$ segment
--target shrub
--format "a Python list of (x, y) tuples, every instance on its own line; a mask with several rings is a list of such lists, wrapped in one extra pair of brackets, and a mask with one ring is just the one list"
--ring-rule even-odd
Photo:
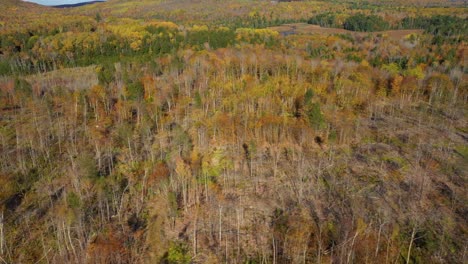
[(325, 124), (325, 119), (321, 111), (320, 104), (318, 103), (313, 103), (309, 108), (307, 115), (310, 123), (313, 128), (316, 129), (320, 129), (324, 128)]
[(98, 79), (100, 84), (104, 86), (106, 86), (108, 85), (114, 80), (115, 68), (113, 64), (107, 63), (109, 64), (104, 64), (98, 67), (97, 66)]
[(167, 263), (174, 264), (181, 264), (190, 263), (191, 259), (191, 258), (186, 247), (181, 243), (172, 243), (167, 253), (167, 258), (166, 256)]

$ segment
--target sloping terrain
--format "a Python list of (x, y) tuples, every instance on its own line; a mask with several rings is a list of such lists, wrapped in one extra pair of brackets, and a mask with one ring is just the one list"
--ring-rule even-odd
[[(11, 0), (0, 3), (6, 12), (0, 14), (0, 262), (16, 263), (466, 263), (468, 200), (466, 189), (468, 158), (467, 102), (468, 98), (466, 7), (439, 8), (393, 2), (365, 3), (298, 1), (287, 2), (255, 1), (116, 1), (59, 10)], [(335, 19), (330, 22), (342, 26), (352, 17), (359, 29), (368, 30), (369, 21), (383, 20), (390, 31), (358, 32), (303, 23), (321, 15)]]

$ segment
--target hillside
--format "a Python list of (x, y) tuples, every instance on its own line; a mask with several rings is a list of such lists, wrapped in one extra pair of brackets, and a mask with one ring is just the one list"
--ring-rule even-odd
[(90, 2), (86, 2), (74, 4), (55, 5), (52, 7), (57, 8), (71, 8), (80, 7), (82, 6), (96, 4), (106, 2), (104, 1), (88, 1)]
[(131, 1), (117, 0), (69, 8), (54, 8), (13, 0), (1, 1), (0, 7), (0, 46), (0, 263), (467, 263), (467, 236), (468, 104), (467, 45), (468, 29), (467, 8), (457, 3), (433, 5), (431, 1), (307, 1), (199, 0)]

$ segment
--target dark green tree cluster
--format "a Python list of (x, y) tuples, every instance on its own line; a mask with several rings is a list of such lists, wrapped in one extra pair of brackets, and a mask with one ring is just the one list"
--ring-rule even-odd
[[(0, 54), (4, 55), (0, 59), (0, 75), (45, 72), (64, 67), (86, 66), (96, 64), (111, 63), (124, 60), (150, 61), (156, 57), (174, 53), (182, 47), (200, 50), (207, 48), (215, 49), (228, 47), (237, 43), (239, 39), (236, 32), (233, 28), (200, 26), (182, 30), (176, 27), (149, 25), (132, 30), (128, 30), (119, 25), (103, 25), (98, 28), (94, 28), (87, 24), (67, 29), (63, 28), (42, 33), (38, 31), (0, 34)], [(249, 39), (248, 43), (260, 43), (265, 40), (261, 39)], [(268, 42), (269, 47), (273, 44)]]
[(332, 12), (327, 12), (314, 16), (307, 21), (308, 24), (312, 24), (317, 25), (324, 27), (343, 28), (352, 31), (366, 32), (379, 31), (386, 30), (390, 28), (390, 24), (381, 17), (376, 15), (367, 15), (360, 13), (353, 15), (349, 16), (343, 23), (339, 22), (337, 18), (337, 14)]
[(215, 49), (220, 48), (224, 48), (235, 43), (236, 39), (236, 35), (234, 30), (227, 28), (220, 28), (216, 29), (198, 30), (188, 32), (186, 37), (185, 44), (198, 49), (203, 49), (205, 44), (208, 43), (211, 48)]
[(443, 15), (437, 15), (430, 17), (421, 16), (413, 17), (407, 17), (401, 20), (400, 27), (406, 29), (412, 29), (416, 28), (420, 29), (424, 29), (426, 33), (434, 35), (433, 44), (441, 44), (445, 42), (458, 43), (465, 40), (468, 35), (468, 18), (462, 18), (453, 16)]
[(370, 15), (368, 16), (361, 13), (358, 13), (347, 18), (343, 24), (343, 28), (348, 30), (355, 31), (366, 32), (379, 31), (386, 30), (390, 28), (389, 23), (384, 20), (380, 17), (375, 15)]
[(322, 27), (333, 27), (333, 28), (337, 27), (341, 27), (343, 26), (336, 22), (336, 14), (329, 12), (327, 13), (319, 14), (309, 19), (307, 23), (310, 24), (318, 25)]

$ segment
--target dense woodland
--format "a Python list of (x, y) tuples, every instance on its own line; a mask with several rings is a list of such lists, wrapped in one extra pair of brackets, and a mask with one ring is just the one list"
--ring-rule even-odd
[[(123, 1), (117, 0), (72, 8), (58, 9), (12, 0), (1, 0), (0, 13), (0, 263), (467, 263), (468, 206), (467, 185), (468, 154), (467, 7), (457, 1), (342, 1), (164, 0)], [(293, 31), (277, 30), (287, 24)]]

